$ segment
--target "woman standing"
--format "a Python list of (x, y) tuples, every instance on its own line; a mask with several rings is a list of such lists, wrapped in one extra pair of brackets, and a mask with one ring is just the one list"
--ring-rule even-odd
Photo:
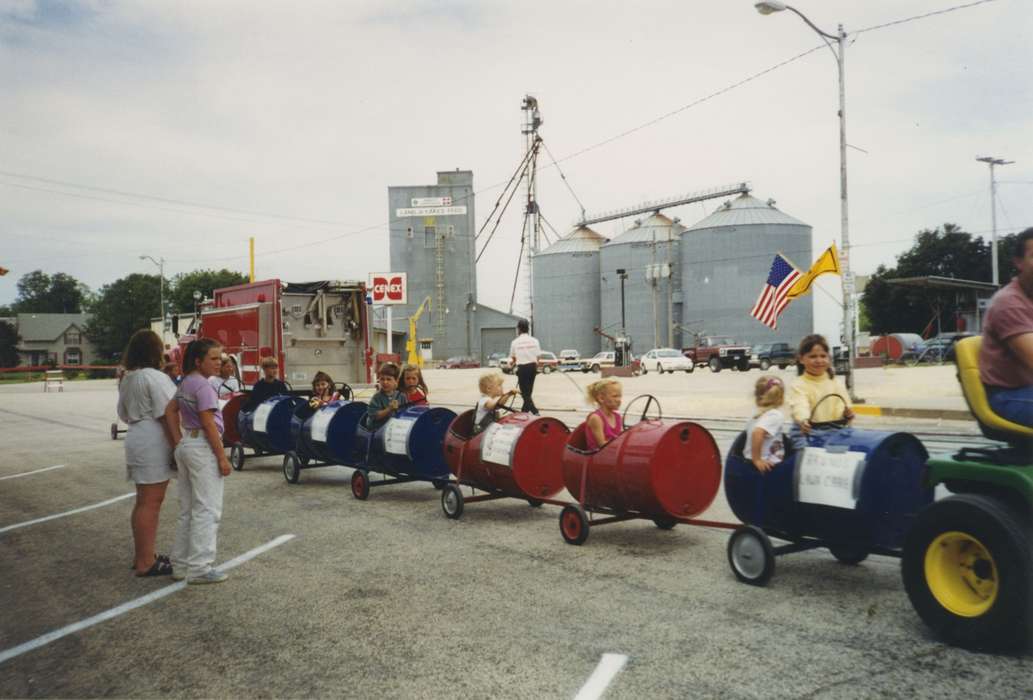
[(137, 576), (161, 576), (172, 574), (172, 567), (166, 555), (156, 555), (155, 544), (159, 516), (169, 480), (173, 474), (172, 436), (165, 418), (165, 411), (176, 391), (174, 383), (161, 369), (163, 362), (163, 345), (159, 336), (151, 330), (139, 330), (132, 336), (122, 357), (125, 372), (119, 383), (118, 417), (128, 425), (125, 446), (127, 480), (135, 482), (137, 495), (131, 518), (135, 547), (134, 568)]
[(222, 444), (223, 421), (217, 394), (209, 379), (218, 372), (221, 362), (221, 346), (211, 338), (190, 342), (184, 354), (183, 365), (184, 378), (166, 412), (172, 432), (176, 461), (179, 466), (178, 491), (180, 507), (172, 556), (173, 578), (179, 580), (186, 578), (188, 584), (220, 583), (228, 576), (212, 567), (215, 560), (218, 526), (221, 519), (223, 500), (223, 478), (232, 472)]

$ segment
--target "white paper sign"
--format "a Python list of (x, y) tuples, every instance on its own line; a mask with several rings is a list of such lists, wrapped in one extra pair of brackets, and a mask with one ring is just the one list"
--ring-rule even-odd
[(521, 426), (498, 423), (493, 423), (484, 431), (481, 443), (481, 461), (512, 467), (512, 458), (516, 443), (522, 431)]
[(327, 430), (332, 419), (336, 414), (336, 410), (325, 408), (316, 412), (311, 420), (310, 429), (311, 439), (318, 442), (327, 442)]
[(796, 472), (796, 497), (798, 502), (817, 504), (849, 509), (855, 509), (860, 493), (860, 484), (866, 458), (866, 453), (853, 451), (833, 452), (821, 447), (805, 447), (799, 460)]
[(274, 407), (274, 404), (266, 403), (262, 403), (255, 411), (253, 415), (253, 431), (263, 433), (267, 432), (267, 420)]
[(384, 436), (385, 451), (392, 454), (408, 456), (408, 440), (409, 436), (416, 419), (391, 418), (385, 427)]

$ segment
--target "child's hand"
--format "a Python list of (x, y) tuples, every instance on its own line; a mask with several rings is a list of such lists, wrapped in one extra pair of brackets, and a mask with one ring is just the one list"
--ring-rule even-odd
[(799, 425), (802, 433), (806, 435), (810, 434), (812, 428), (811, 424), (809, 420), (804, 420), (799, 423)]
[(397, 411), (397, 410), (399, 406), (399, 402), (397, 400), (393, 400), (389, 402), (389, 407), (390, 411), (394, 412)]
[(846, 408), (844, 412), (844, 417), (847, 421), (851, 421), (855, 418), (855, 414), (852, 409)]
[(757, 470), (763, 473), (767, 473), (772, 469), (774, 465), (771, 461), (760, 459), (759, 458), (751, 461)]

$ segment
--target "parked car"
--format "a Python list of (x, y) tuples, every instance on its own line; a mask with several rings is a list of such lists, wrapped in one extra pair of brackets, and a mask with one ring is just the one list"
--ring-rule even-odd
[(559, 370), (564, 371), (581, 370), (581, 361), (579, 351), (572, 349), (564, 349), (559, 354)]
[(560, 362), (555, 353), (544, 351), (538, 355), (537, 362), (537, 367), (539, 372), (547, 374), (558, 369)]
[(766, 371), (773, 365), (783, 370), (787, 367), (796, 365), (796, 351), (787, 343), (766, 343), (757, 345), (752, 348), (749, 361), (751, 367), (759, 367), (762, 371)]
[(599, 372), (604, 367), (613, 367), (615, 363), (615, 353), (612, 351), (602, 351), (593, 356), (582, 361), (582, 371), (586, 373), (589, 372)]
[(470, 356), (456, 356), (447, 359), (444, 364), (444, 369), (480, 368), (480, 363), (478, 359)]
[(681, 352), (672, 348), (658, 348), (649, 351), (642, 356), (641, 361), (642, 372), (655, 371), (659, 373), (668, 372), (672, 373), (677, 370), (684, 371), (690, 374), (694, 369), (694, 364)]
[(500, 360), (507, 356), (503, 353), (497, 353), (499, 352), (490, 354), (488, 361), (488, 367), (499, 367)]

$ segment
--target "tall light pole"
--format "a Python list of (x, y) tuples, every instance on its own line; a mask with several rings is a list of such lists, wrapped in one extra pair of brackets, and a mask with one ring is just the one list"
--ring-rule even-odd
[[(839, 104), (839, 127), (841, 220), (841, 242), (840, 259), (842, 271), (843, 315), (843, 343), (846, 347), (847, 359), (846, 385), (851, 397), (855, 398), (852, 363), (854, 354), (854, 282), (850, 267), (850, 249), (848, 207), (846, 122), (845, 93), (845, 52), (847, 35), (843, 28), (842, 24), (838, 25), (836, 34), (827, 33), (817, 27), (803, 14), (780, 0), (762, 0), (754, 3), (757, 11), (764, 15), (785, 10), (789, 10), (798, 16), (813, 30), (822, 37), (836, 59), (838, 74)], [(835, 40), (839, 51), (831, 44), (829, 40)]]
[(976, 157), (977, 162), (984, 162), (989, 164), (991, 184), (991, 204), (992, 226), (992, 281), (995, 286), (999, 286), (998, 244), (997, 239), (996, 214), (996, 193), (995, 166), (1001, 166), (1014, 163), (1015, 162), (987, 156), (989, 157)]
[(164, 266), (165, 260), (163, 257), (156, 259), (148, 255), (140, 255), (139, 259), (144, 260), (148, 260), (154, 264), (159, 268), (159, 295), (161, 311), (160, 316), (162, 324), (162, 336), (164, 341), (165, 326), (166, 318), (166, 312), (164, 302), (164, 293), (163, 289), (164, 275)]

